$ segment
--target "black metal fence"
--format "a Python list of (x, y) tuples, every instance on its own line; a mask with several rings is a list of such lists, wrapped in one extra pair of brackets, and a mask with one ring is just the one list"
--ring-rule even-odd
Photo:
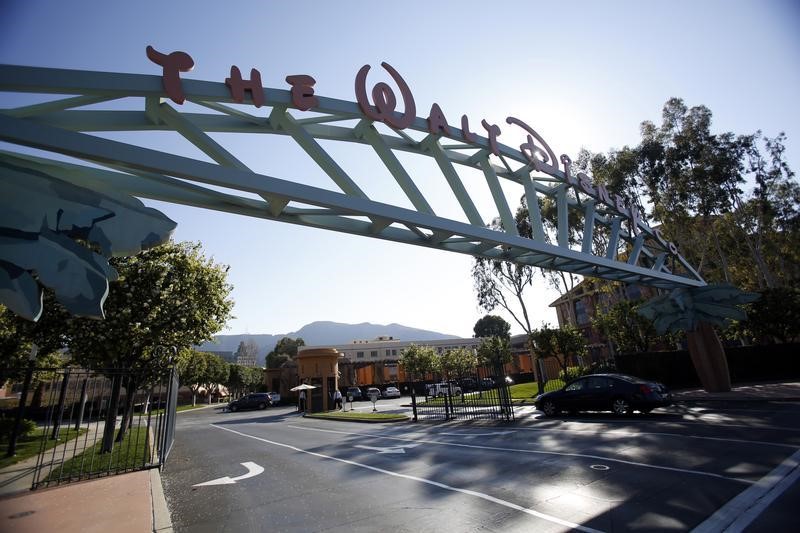
[[(26, 446), (39, 446), (31, 489), (161, 466), (166, 461), (174, 441), (175, 417), (178, 387), (177, 373), (173, 368), (156, 378), (134, 372), (115, 370), (89, 371), (77, 369), (28, 369), (14, 414), (15, 428), (10, 437), (7, 454), (12, 456), (21, 440), (26, 440)], [(32, 434), (21, 436), (19, 428), (32, 425), (23, 419), (31, 420), (36, 424)]]
[(412, 391), (412, 403), (415, 421), (422, 420), (469, 420), (490, 419), (510, 421), (514, 419), (513, 404), (509, 388), (509, 383), (501, 370), (482, 367), (477, 369), (474, 374), (456, 379), (440, 379), (413, 382)]

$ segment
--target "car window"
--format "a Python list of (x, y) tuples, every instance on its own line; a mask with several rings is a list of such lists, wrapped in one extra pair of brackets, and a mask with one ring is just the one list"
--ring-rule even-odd
[(565, 390), (568, 391), (576, 391), (583, 390), (586, 384), (586, 380), (581, 379), (583, 380), (578, 380), (574, 382), (567, 386)]
[(613, 382), (607, 378), (603, 377), (592, 377), (588, 379), (588, 388), (592, 390), (603, 389), (607, 389), (613, 387)]

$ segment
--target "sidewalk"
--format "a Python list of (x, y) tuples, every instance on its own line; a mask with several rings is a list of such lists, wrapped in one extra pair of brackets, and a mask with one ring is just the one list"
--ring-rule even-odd
[(794, 401), (800, 401), (800, 381), (788, 382), (758, 383), (743, 385), (735, 385), (730, 392), (723, 392), (711, 393), (701, 389), (672, 390), (673, 400), (677, 402), (712, 401), (769, 401), (773, 400)]
[[(31, 481), (19, 485), (24, 492), (8, 495), (9, 491), (0, 489), (7, 496), (0, 496), (0, 531), (13, 531), (17, 533), (37, 533), (55, 531), (62, 533), (96, 532), (135, 533), (160, 532), (172, 532), (172, 527), (158, 468), (52, 488), (29, 491)], [(730, 393), (709, 393), (699, 389), (672, 391), (677, 402), (705, 401), (762, 401), (777, 400), (800, 401), (800, 381), (779, 383), (753, 384), (734, 387)], [(35, 458), (32, 465), (26, 465), (29, 460), (5, 469), (0, 475), (7, 474), (14, 468), (19, 474), (35, 465)]]

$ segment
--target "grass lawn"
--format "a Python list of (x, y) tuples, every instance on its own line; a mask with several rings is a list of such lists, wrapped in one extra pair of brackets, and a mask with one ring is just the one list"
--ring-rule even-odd
[(48, 477), (48, 481), (53, 481), (61, 478), (76, 477), (87, 478), (95, 475), (140, 468), (150, 460), (147, 431), (147, 427), (132, 427), (126, 434), (122, 442), (115, 442), (111, 453), (101, 454), (102, 440), (82, 453), (64, 462), (61, 468), (54, 468)]
[[(177, 406), (176, 412), (179, 412), (208, 407), (208, 404), (204, 403), (197, 403), (194, 407), (190, 404), (182, 405)], [(153, 416), (164, 413), (166, 411), (163, 409), (153, 409), (150, 414)], [(215, 403), (210, 405), (219, 405)]]
[(351, 421), (370, 422), (383, 422), (404, 421), (410, 419), (405, 415), (399, 414), (372, 412), (356, 412), (350, 411), (346, 412), (338, 411), (332, 411), (321, 413), (310, 413), (305, 417), (314, 418)]
[[(532, 404), (538, 392), (538, 386), (536, 382), (531, 382), (512, 385), (509, 388), (512, 401), (515, 405), (519, 405)], [(497, 389), (486, 390), (481, 393), (473, 392), (465, 394), (463, 404), (471, 406), (488, 406), (497, 405), (498, 401), (498, 393)], [(545, 385), (545, 391), (551, 391), (560, 389), (565, 383), (558, 379), (548, 381)], [(426, 402), (421, 397), (417, 404), (434, 405), (444, 405), (444, 397), (431, 398)], [(456, 405), (461, 405), (461, 396), (453, 396), (453, 400)]]
[[(43, 428), (36, 428), (29, 436), (19, 437), (17, 441), (16, 454), (12, 457), (6, 457), (9, 441), (7, 440), (0, 440), (0, 453), (2, 453), (2, 457), (0, 457), (0, 469), (14, 464), (26, 459), (37, 455), (40, 451), (43, 434)], [(83, 428), (76, 432), (73, 427), (72, 429), (62, 425), (58, 440), (53, 440), (49, 439), (46, 441), (45, 450), (49, 450), (56, 446), (85, 433), (87, 430)], [(52, 428), (49, 428), (49, 432), (52, 432)]]

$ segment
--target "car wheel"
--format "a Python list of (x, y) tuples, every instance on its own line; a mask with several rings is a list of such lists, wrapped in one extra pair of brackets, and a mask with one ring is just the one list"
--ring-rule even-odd
[(560, 411), (555, 403), (551, 400), (546, 400), (542, 405), (542, 410), (546, 416), (553, 416), (559, 414)]
[(234, 405), (229, 407), (231, 412), (235, 412), (239, 409), (238, 406)]
[(266, 404), (262, 402), (258, 405), (258, 409), (262, 410), (265, 409), (266, 409)]
[(612, 403), (612, 410), (614, 414), (619, 416), (629, 414), (631, 410), (630, 404), (623, 398), (615, 398)]

